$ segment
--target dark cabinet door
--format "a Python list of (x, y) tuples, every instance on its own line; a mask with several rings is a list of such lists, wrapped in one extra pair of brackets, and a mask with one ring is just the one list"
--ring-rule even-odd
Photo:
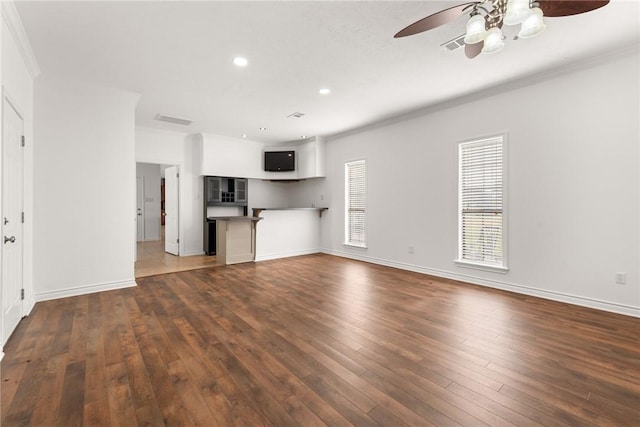
[(209, 220), (205, 222), (204, 245), (204, 250), (207, 255), (216, 255), (216, 245), (217, 241), (216, 236), (216, 220)]
[(222, 188), (222, 178), (218, 177), (206, 177), (205, 179), (206, 191), (207, 203), (218, 203), (222, 202), (222, 196), (221, 198)]

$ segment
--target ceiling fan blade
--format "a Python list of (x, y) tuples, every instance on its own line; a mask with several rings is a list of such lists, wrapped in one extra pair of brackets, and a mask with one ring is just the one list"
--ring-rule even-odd
[(472, 44), (465, 44), (465, 54), (467, 58), (472, 59), (479, 55), (484, 45), (484, 41), (480, 41), (480, 42)]
[(569, 16), (588, 12), (602, 7), (606, 5), (611, 1), (607, 0), (595, 1), (591, 0), (539, 0), (538, 3), (543, 12), (545, 17), (558, 17)]
[(394, 35), (394, 38), (405, 37), (427, 31), (450, 22), (463, 15), (469, 5), (477, 4), (480, 2), (471, 2), (448, 8), (426, 17), (408, 26)]

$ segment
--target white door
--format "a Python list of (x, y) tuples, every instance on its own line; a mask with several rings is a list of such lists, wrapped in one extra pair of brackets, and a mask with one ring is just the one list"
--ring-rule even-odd
[(179, 255), (179, 227), (178, 196), (179, 198), (178, 186), (179, 178), (177, 166), (172, 166), (165, 169), (165, 251), (174, 255)]
[(137, 227), (137, 241), (139, 242), (144, 241), (144, 183), (144, 177), (136, 177), (136, 188), (137, 194), (136, 198), (137, 202), (137, 215), (136, 219)]
[(22, 143), (23, 127), (23, 120), (8, 100), (4, 97), (3, 106), (2, 173), (2, 299), (2, 345), (6, 342), (22, 317), (23, 259), (23, 151)]

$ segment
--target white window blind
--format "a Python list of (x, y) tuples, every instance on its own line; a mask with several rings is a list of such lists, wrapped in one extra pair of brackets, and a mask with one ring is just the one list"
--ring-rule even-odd
[(477, 141), (461, 143), (459, 147), (459, 255), (458, 261), (493, 267), (506, 267), (504, 253), (505, 239), (503, 203), (504, 197), (503, 136)]
[(366, 244), (366, 164), (365, 160), (357, 160), (359, 161), (347, 162), (345, 166), (345, 243), (351, 245), (360, 246), (364, 247)]

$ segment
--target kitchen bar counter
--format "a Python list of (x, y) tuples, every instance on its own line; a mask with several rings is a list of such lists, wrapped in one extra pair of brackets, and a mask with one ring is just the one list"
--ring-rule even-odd
[(302, 208), (252, 208), (254, 217), (259, 217), (263, 211), (293, 211), (297, 210), (308, 211), (317, 211), (321, 218), (324, 211), (329, 209), (326, 207), (316, 207), (306, 208), (300, 207)]
[(255, 261), (256, 251), (256, 223), (262, 219), (258, 217), (238, 216), (220, 216), (216, 217), (207, 217), (208, 221), (216, 221), (216, 229), (217, 239), (216, 250), (217, 262), (220, 264), (232, 264)]
[(262, 218), (254, 216), (252, 217), (246, 216), (215, 216), (213, 217), (207, 217), (208, 222), (209, 221), (258, 221)]
[(257, 227), (258, 232), (256, 244), (256, 261), (260, 261), (316, 253), (321, 251), (321, 215), (329, 208), (323, 207), (315, 207), (313, 208), (253, 208), (253, 216), (259, 216), (263, 219)]

